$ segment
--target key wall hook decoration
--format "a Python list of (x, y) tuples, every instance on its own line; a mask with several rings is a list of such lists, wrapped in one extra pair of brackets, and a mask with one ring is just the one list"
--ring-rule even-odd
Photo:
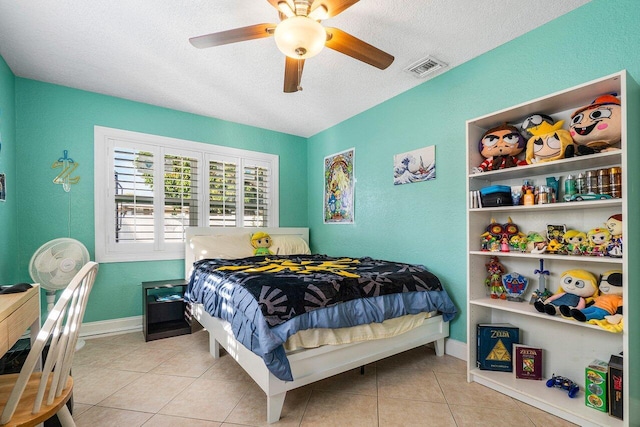
[(70, 184), (78, 184), (80, 177), (78, 176), (71, 177), (71, 175), (79, 165), (72, 159), (68, 155), (68, 151), (64, 149), (63, 153), (63, 157), (60, 158), (52, 164), (52, 168), (62, 168), (62, 171), (54, 178), (53, 183), (62, 185), (65, 192), (70, 192)]

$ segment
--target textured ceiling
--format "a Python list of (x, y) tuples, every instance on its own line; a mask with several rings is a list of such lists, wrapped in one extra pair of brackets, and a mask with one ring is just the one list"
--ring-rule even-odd
[(261, 23), (278, 22), (277, 11), (265, 0), (0, 0), (0, 53), (16, 76), (28, 78), (306, 137), (311, 136), (426, 81), (402, 71), (406, 67), (429, 54), (446, 63), (448, 67), (429, 76), (433, 77), (488, 51), (588, 2), (590, 0), (361, 0), (336, 17), (323, 21), (323, 25), (339, 28), (395, 56), (394, 64), (382, 71), (329, 49), (306, 61), (302, 81), (303, 91), (289, 94), (283, 93), (284, 56), (279, 52), (272, 37), (205, 49), (196, 49), (187, 41), (191, 37)]

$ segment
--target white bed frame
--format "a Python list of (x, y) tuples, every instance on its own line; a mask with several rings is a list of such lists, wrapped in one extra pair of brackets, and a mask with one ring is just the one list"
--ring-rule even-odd
[[(288, 382), (280, 380), (270, 373), (262, 359), (235, 340), (229, 323), (209, 315), (200, 303), (191, 308), (193, 315), (210, 334), (210, 351), (214, 358), (219, 358), (221, 346), (234, 358), (262, 389), (267, 397), (267, 422), (273, 423), (279, 420), (287, 391), (291, 390), (402, 352), (423, 345), (434, 342), (436, 354), (441, 357), (444, 353), (444, 340), (449, 334), (449, 323), (443, 321), (441, 314), (426, 319), (422, 325), (405, 333), (390, 338), (339, 345), (328, 345), (317, 348), (296, 351), (288, 354), (294, 381)], [(189, 245), (192, 236), (212, 235), (246, 234), (256, 229), (236, 228), (191, 228), (187, 230), (185, 261), (185, 272), (188, 280), (196, 257)], [(260, 228), (272, 236), (281, 235), (298, 235), (309, 242), (308, 228)]]

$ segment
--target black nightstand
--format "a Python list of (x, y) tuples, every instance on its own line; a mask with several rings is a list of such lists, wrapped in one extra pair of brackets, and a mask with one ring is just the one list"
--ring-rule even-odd
[(184, 301), (183, 296), (188, 284), (184, 279), (142, 282), (143, 312), (143, 328), (145, 341), (149, 341), (174, 336), (192, 333), (201, 328), (198, 322), (191, 318), (190, 305)]

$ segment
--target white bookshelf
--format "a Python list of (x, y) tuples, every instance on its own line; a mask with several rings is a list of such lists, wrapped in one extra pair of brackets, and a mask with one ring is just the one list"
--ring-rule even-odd
[[(640, 173), (636, 171), (639, 151), (633, 144), (640, 145), (638, 126), (638, 86), (624, 71), (500, 111), (467, 121), (467, 191), (474, 191), (490, 185), (522, 185), (523, 178), (534, 179), (534, 185), (545, 185), (546, 177), (562, 178), (589, 170), (622, 166), (623, 197), (618, 199), (490, 208), (471, 208), (467, 201), (467, 281), (468, 381), (477, 382), (582, 426), (631, 426), (640, 419), (638, 408), (638, 369), (628, 362), (639, 355), (639, 345), (637, 314), (624, 312), (624, 333), (612, 333), (597, 326), (538, 312), (529, 302), (531, 292), (538, 288), (538, 280), (533, 271), (539, 267), (539, 260), (544, 259), (545, 269), (551, 271), (546, 287), (555, 292), (561, 272), (575, 268), (585, 269), (597, 275), (613, 269), (623, 270), (625, 311), (629, 301), (638, 301), (639, 266), (630, 264), (632, 257), (638, 254), (639, 225), (637, 220), (640, 197), (635, 183), (639, 181)], [(483, 160), (477, 148), (478, 142), (486, 130), (502, 123), (516, 123), (528, 115), (540, 112), (548, 114), (557, 120), (564, 119), (567, 129), (571, 113), (581, 106), (591, 103), (598, 95), (616, 92), (621, 100), (623, 116), (622, 150), (476, 174), (469, 172)], [(568, 229), (586, 231), (604, 224), (608, 216), (623, 213), (624, 254), (622, 258), (578, 256), (513, 252), (482, 252), (480, 236), (493, 218), (502, 225), (509, 217), (525, 233), (545, 230), (547, 224), (566, 224)], [(480, 323), (510, 323), (520, 328), (521, 343), (544, 349), (544, 381), (516, 379), (515, 374), (476, 369), (476, 325)], [(584, 405), (585, 367), (594, 359), (609, 360), (610, 355), (624, 351), (624, 378), (625, 420), (621, 421)], [(487, 273), (485, 265), (491, 255), (497, 255), (508, 272), (517, 272), (530, 279), (524, 302), (489, 299), (484, 283)], [(572, 400), (564, 390), (546, 387), (546, 381), (553, 373), (570, 378), (581, 386), (581, 392)]]

